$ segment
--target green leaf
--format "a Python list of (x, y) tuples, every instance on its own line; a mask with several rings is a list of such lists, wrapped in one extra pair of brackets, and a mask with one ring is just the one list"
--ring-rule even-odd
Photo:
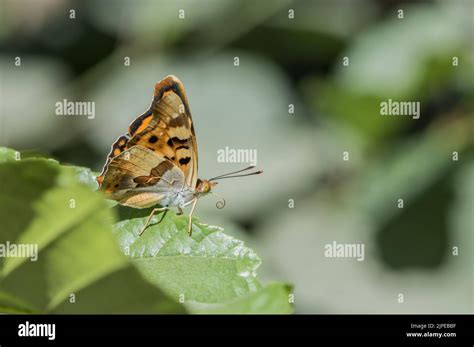
[(9, 161), (14, 161), (18, 159), (16, 158), (20, 158), (20, 154), (19, 152), (9, 148), (4, 147), (0, 147), (0, 163), (6, 162)]
[(73, 169), (63, 167), (53, 160), (33, 159), (10, 161), (11, 151), (2, 149), (0, 157), (0, 180), (3, 185), (0, 194), (0, 243), (4, 252), (14, 245), (31, 245), (33, 251), (37, 247), (37, 260), (9, 256), (0, 258), (0, 311), (5, 312), (121, 313), (184, 312), (183, 306), (168, 298), (162, 291), (142, 277), (132, 263), (121, 253), (111, 232), (114, 215), (102, 196), (79, 182)]
[(74, 174), (79, 182), (80, 182), (88, 187), (92, 190), (94, 191), (98, 189), (98, 185), (96, 181), (96, 179), (97, 173), (92, 172), (89, 168), (72, 166), (74, 167), (70, 167), (74, 172)]
[[(0, 179), (5, 187), (0, 193), (0, 312), (19, 313), (178, 313), (187, 311), (203, 313), (291, 313), (292, 308), (288, 301), (289, 285), (273, 284), (263, 288), (255, 276), (261, 262), (260, 258), (240, 241), (223, 233), (222, 228), (201, 223), (194, 217), (192, 237), (187, 234), (188, 218), (170, 212), (161, 224), (150, 226), (142, 236), (138, 236), (150, 211), (120, 207), (110, 208), (116, 203), (105, 200), (96, 190), (95, 173), (86, 168), (59, 165), (55, 160), (40, 158), (17, 159), (16, 151), (0, 147)], [(14, 257), (11, 248), (21, 246), (33, 251), (30, 257)], [(114, 224), (117, 212), (128, 219)]]
[(124, 252), (134, 259), (142, 273), (152, 282), (158, 284), (168, 293), (177, 299), (181, 298), (187, 302), (214, 303), (222, 303), (256, 291), (262, 287), (256, 278), (256, 271), (261, 262), (258, 256), (242, 242), (224, 234), (221, 228), (200, 223), (194, 217), (193, 222), (193, 232), (191, 238), (187, 232), (187, 216), (176, 216), (173, 212), (169, 212), (167, 217), (159, 224), (149, 226), (140, 238), (138, 234), (144, 225), (146, 218), (139, 218), (123, 221), (116, 224), (115, 231)]
[(288, 314), (293, 312), (293, 307), (289, 300), (292, 287), (286, 284), (278, 283), (273, 283), (255, 292), (251, 293), (236, 299), (226, 304), (208, 304), (204, 305), (200, 304), (190, 304), (189, 307), (194, 313), (203, 313), (226, 314), (232, 313), (245, 314)]
[[(92, 190), (97, 190), (98, 186), (96, 181), (96, 177), (99, 173), (94, 172), (88, 168), (75, 166), (62, 166), (62, 170), (70, 170), (75, 176), (78, 181), (83, 184), (87, 186)], [(44, 155), (36, 155), (28, 153), (26, 157), (24, 152), (17, 151), (6, 147), (0, 147), (0, 163), (11, 161), (17, 161), (23, 159), (30, 159), (32, 158), (37, 159), (44, 158)], [(53, 158), (49, 160), (58, 163)]]

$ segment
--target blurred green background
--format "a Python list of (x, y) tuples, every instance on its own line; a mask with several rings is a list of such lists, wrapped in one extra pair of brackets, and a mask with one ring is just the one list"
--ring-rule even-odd
[[(474, 6), (472, 1), (348, 1), (238, 1), (234, 0), (168, 1), (129, 1), (1, 0), (0, 17), (1, 116), (0, 121), (0, 145), (22, 150), (23, 156), (40, 154), (100, 171), (112, 142), (127, 129), (128, 124), (150, 105), (154, 83), (173, 73), (184, 82), (194, 120), (199, 147), (200, 177), (206, 178), (245, 166), (217, 162), (217, 151), (226, 147), (258, 150), (258, 166), (265, 171), (264, 176), (222, 181), (215, 191), (227, 199), (226, 209), (216, 210), (214, 196), (200, 200), (196, 214), (205, 222), (222, 226), (229, 233), (244, 240), (264, 259), (260, 271), (264, 279), (277, 279), (294, 283), (296, 313), (465, 313), (474, 311), (473, 242), (474, 172), (473, 149)], [(421, 102), (421, 117), (417, 121), (408, 116), (380, 116), (380, 103), (388, 99)], [(324, 258), (324, 246), (332, 242), (365, 244), (365, 260)], [(95, 101), (96, 117), (55, 115), (56, 101)], [(396, 208), (399, 198), (404, 199), (404, 209)], [(343, 66), (343, 57), (349, 57), (350, 66)], [(458, 152), (460, 160), (452, 161), (453, 152)], [(21, 66), (15, 66), (15, 57), (21, 57)], [(343, 152), (349, 152), (349, 161), (343, 161)], [(398, 294), (404, 294), (404, 303), (398, 303)], [(126, 57), (130, 57), (130, 67), (123, 64)], [(234, 57), (239, 57), (239, 66), (234, 66)], [(294, 208), (289, 208), (289, 199), (294, 199)], [(179, 18), (180, 10), (184, 10), (185, 19)], [(294, 105), (294, 113), (289, 113), (289, 104)], [(453, 67), (453, 57), (460, 63)]]

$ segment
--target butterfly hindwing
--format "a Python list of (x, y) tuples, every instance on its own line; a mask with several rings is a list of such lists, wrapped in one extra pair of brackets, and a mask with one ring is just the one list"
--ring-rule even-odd
[(141, 146), (134, 146), (125, 150), (111, 160), (108, 165), (101, 187), (107, 197), (111, 198), (127, 206), (142, 208), (159, 204), (168, 197), (173, 187), (184, 185), (184, 176), (181, 170), (173, 163), (159, 154)]
[(101, 174), (97, 177), (97, 182), (101, 185), (103, 181), (105, 172), (111, 160), (125, 150), (129, 139), (127, 135), (122, 135), (112, 144), (111, 149), (107, 157), (106, 162), (103, 169)]

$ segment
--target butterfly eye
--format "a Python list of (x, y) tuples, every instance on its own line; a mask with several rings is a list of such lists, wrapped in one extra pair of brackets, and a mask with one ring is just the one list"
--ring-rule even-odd
[(204, 180), (200, 182), (199, 191), (202, 193), (206, 193), (210, 192), (210, 190), (214, 187), (216, 183), (214, 182), (210, 182), (206, 180)]

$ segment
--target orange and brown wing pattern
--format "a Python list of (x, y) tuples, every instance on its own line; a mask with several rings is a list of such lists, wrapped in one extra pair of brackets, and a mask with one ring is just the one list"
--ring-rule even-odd
[(101, 189), (107, 197), (115, 200), (124, 205), (139, 208), (149, 207), (158, 204), (166, 203), (170, 193), (176, 186), (181, 187), (184, 183), (184, 176), (181, 170), (170, 161), (161, 156), (157, 153), (141, 146), (133, 146), (113, 158), (110, 162), (102, 184)]
[(155, 85), (154, 97), (150, 109), (133, 121), (130, 125), (127, 134), (118, 138), (112, 146), (102, 173), (96, 178), (101, 186), (110, 161), (125, 150), (135, 146), (142, 146), (161, 155), (172, 162), (183, 171), (186, 185), (194, 188), (196, 184), (198, 165), (197, 146), (192, 118), (183, 85), (177, 77), (170, 75)]
[(111, 149), (107, 157), (106, 162), (103, 168), (101, 173), (96, 179), (99, 185), (99, 187), (102, 187), (103, 181), (108, 167), (112, 159), (117, 156), (121, 153), (127, 148), (126, 146), (129, 140), (128, 135), (122, 135), (112, 144)]

